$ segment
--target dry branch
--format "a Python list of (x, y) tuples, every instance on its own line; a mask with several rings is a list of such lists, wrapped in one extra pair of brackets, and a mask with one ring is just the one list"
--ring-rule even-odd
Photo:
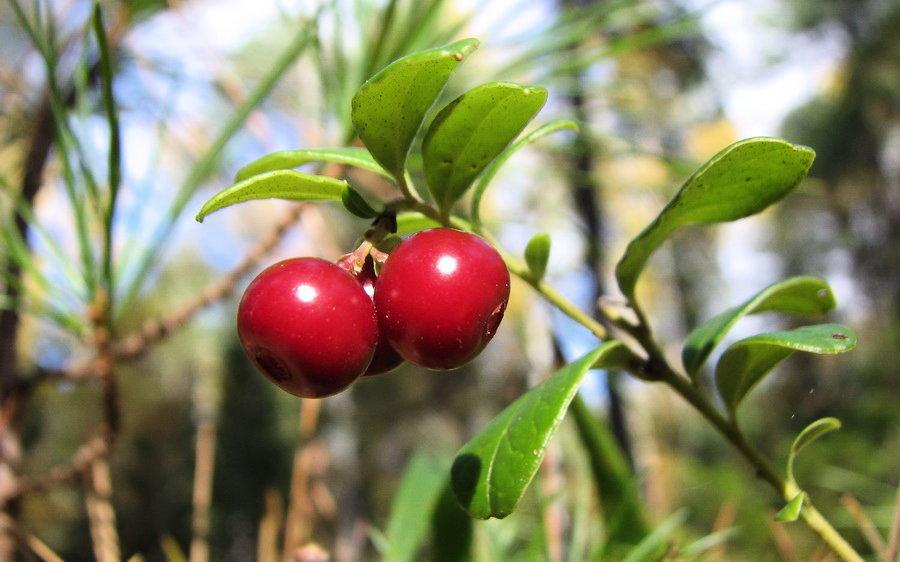
[(198, 429), (196, 440), (195, 469), (194, 479), (193, 498), (192, 537), (189, 558), (189, 562), (207, 562), (209, 558), (209, 544), (210, 510), (212, 499), (216, 436), (216, 427), (214, 423), (206, 421), (201, 423)]
[(116, 516), (111, 502), (112, 488), (109, 466), (103, 454), (91, 463), (85, 483), (85, 501), (95, 556), (98, 562), (117, 562), (121, 559), (118, 535), (116, 529)]
[(79, 447), (69, 463), (52, 469), (40, 475), (32, 477), (21, 477), (14, 488), (8, 491), (0, 497), (0, 504), (5, 504), (24, 495), (41, 491), (60, 485), (75, 482), (83, 476), (95, 460), (105, 455), (109, 448), (105, 436), (96, 436)]
[(310, 480), (316, 470), (317, 458), (325, 454), (321, 445), (317, 445), (313, 438), (318, 424), (321, 401), (314, 399), (303, 399), (301, 403), (299, 426), (300, 442), (294, 456), (287, 516), (285, 523), (285, 529), (283, 549), (283, 559), (289, 560), (294, 552), (308, 539), (312, 529), (315, 515), (309, 493)]
[(866, 540), (875, 553), (883, 560), (890, 562), (892, 561), (886, 557), (886, 547), (885, 543), (874, 524), (865, 512), (862, 506), (854, 497), (849, 494), (844, 494), (841, 498), (841, 502), (850, 514)]
[(276, 489), (268, 488), (265, 493), (264, 502), (265, 508), (259, 526), (257, 544), (257, 562), (278, 562), (279, 551), (278, 544), (278, 538), (281, 526), (283, 514), (283, 504), (281, 496)]
[(238, 282), (253, 269), (262, 258), (275, 248), (292, 225), (297, 222), (304, 208), (303, 204), (292, 206), (288, 212), (255, 244), (240, 263), (226, 275), (211, 283), (194, 299), (175, 311), (160, 318), (148, 320), (139, 331), (122, 338), (113, 347), (113, 356), (119, 360), (134, 359), (144, 354), (151, 345), (161, 340), (172, 332), (184, 326), (198, 312), (233, 293)]

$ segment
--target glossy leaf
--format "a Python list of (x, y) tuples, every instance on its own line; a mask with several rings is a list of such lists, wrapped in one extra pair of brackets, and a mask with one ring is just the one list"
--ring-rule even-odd
[(792, 522), (797, 520), (800, 516), (805, 498), (805, 492), (799, 492), (796, 496), (785, 505), (782, 509), (778, 511), (774, 517), (775, 520), (781, 522)]
[(473, 521), (466, 512), (462, 510), (455, 498), (448, 479), (445, 478), (445, 485), (431, 518), (432, 550), (431, 562), (468, 562), (472, 561)]
[(460, 505), (473, 517), (481, 519), (506, 517), (514, 509), (541, 463), (548, 443), (561, 422), (586, 373), (592, 368), (608, 368), (624, 365), (632, 356), (622, 343), (612, 340), (554, 373), (550, 378), (521, 396), (498, 415), (475, 437), (458, 452), (451, 473), (452, 486)]
[(374, 218), (380, 213), (374, 209), (357, 191), (348, 187), (343, 193), (341, 200), (345, 208), (351, 213), (361, 218)]
[(446, 483), (446, 464), (425, 455), (416, 455), (409, 462), (404, 472), (393, 500), (386, 530), (388, 543), (384, 555), (385, 562), (411, 562), (419, 559), (417, 553), (428, 533), (430, 521), (429, 516), (437, 505)]
[(403, 176), (406, 159), (411, 145), (427, 113), (439, 96), (454, 70), (479, 44), (476, 39), (465, 39), (440, 48), (424, 51), (401, 58), (384, 68), (363, 84), (353, 98), (351, 106), (351, 119), (357, 133), (376, 160), (399, 181)]
[(390, 179), (393, 177), (380, 166), (366, 149), (353, 147), (345, 147), (341, 148), (288, 150), (271, 153), (260, 158), (241, 168), (236, 175), (236, 181), (242, 181), (256, 175), (277, 170), (293, 169), (309, 163), (320, 162), (336, 163), (351, 166), (369, 171)]
[(520, 149), (552, 133), (565, 130), (578, 131), (579, 127), (576, 122), (565, 119), (558, 119), (545, 124), (530, 132), (510, 145), (490, 163), (481, 176), (473, 192), (471, 207), (471, 216), (474, 224), (480, 224), (480, 206), (484, 193), (498, 171), (509, 158)]
[(633, 297), (636, 281), (650, 256), (673, 232), (687, 225), (717, 223), (737, 220), (760, 212), (789, 193), (806, 175), (816, 154), (810, 149), (773, 138), (751, 138), (732, 144), (709, 160), (690, 177), (652, 223), (645, 228), (628, 246), (616, 269), (616, 276), (621, 290), (627, 297)]
[(841, 422), (837, 418), (831, 417), (826, 417), (815, 421), (804, 428), (798, 435), (793, 442), (789, 451), (787, 462), (787, 475), (789, 481), (795, 481), (793, 470), (795, 460), (800, 451), (809, 444), (826, 434), (841, 428)]
[(857, 336), (850, 328), (836, 323), (802, 327), (793, 330), (760, 334), (739, 341), (731, 345), (723, 354), (716, 367), (716, 380), (719, 391), (729, 410), (733, 413), (746, 395), (779, 363), (797, 351), (820, 354), (836, 354), (849, 351), (857, 345)]
[(431, 193), (442, 208), (447, 209), (462, 196), (476, 178), (521, 132), (546, 102), (547, 90), (539, 87), (526, 87), (509, 83), (488, 83), (468, 91), (446, 106), (435, 118), (424, 137), (422, 151), (426, 179)]
[(715, 347), (734, 325), (744, 316), (761, 312), (770, 311), (794, 314), (810, 314), (823, 313), (835, 307), (834, 295), (826, 281), (815, 277), (800, 276), (777, 282), (764, 289), (742, 304), (727, 310), (711, 319), (696, 329), (687, 337), (682, 352), (682, 361), (687, 372), (692, 378), (696, 376)]
[(350, 189), (346, 181), (328, 177), (307, 174), (291, 170), (280, 170), (257, 175), (233, 185), (215, 195), (206, 202), (196, 216), (196, 221), (201, 222), (208, 215), (223, 208), (246, 201), (264, 199), (281, 199), (297, 201), (342, 201), (346, 190)]
[(551, 249), (551, 241), (550, 236), (546, 233), (538, 233), (531, 238), (526, 246), (524, 254), (525, 260), (534, 281), (539, 281), (544, 277)]
[(404, 212), (397, 215), (397, 230), (396, 234), (401, 236), (414, 233), (425, 229), (439, 227), (440, 223), (418, 212)]

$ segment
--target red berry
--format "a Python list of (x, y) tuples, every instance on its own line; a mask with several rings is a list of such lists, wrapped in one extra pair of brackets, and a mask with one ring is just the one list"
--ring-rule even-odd
[[(404, 360), (391, 345), (387, 340), (383, 331), (380, 331), (378, 341), (372, 361), (364, 375), (374, 375), (384, 373), (393, 369), (400, 365)], [(371, 257), (367, 257), (362, 268), (356, 276), (358, 281), (369, 296), (374, 298), (375, 283), (377, 278), (374, 266), (374, 261)]]
[(493, 336), (502, 318), (508, 301), (510, 286), (509, 273), (499, 254), (486, 242), (475, 235), (447, 228), (436, 228), (419, 232), (402, 243), (388, 256), (375, 287), (375, 301), (381, 331), (403, 358), (419, 365), (434, 369), (452, 369), (467, 363), (479, 354)]
[(248, 356), (261, 371), (277, 385), (291, 394), (309, 398), (318, 398), (334, 394), (346, 388), (366, 370), (372, 358), (378, 338), (377, 319), (372, 301), (354, 277), (334, 264), (318, 258), (296, 258), (280, 262), (264, 270), (250, 283), (240, 303), (237, 320), (239, 337)]

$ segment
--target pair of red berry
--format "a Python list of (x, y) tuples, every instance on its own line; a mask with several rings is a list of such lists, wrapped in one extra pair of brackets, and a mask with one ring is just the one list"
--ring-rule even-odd
[(245, 351), (258, 368), (278, 386), (296, 396), (316, 398), (331, 395), (345, 389), (360, 376), (387, 372), (405, 360), (430, 369), (454, 369), (474, 359), (492, 338), (504, 314), (510, 290), (510, 275), (498, 252), (478, 236), (447, 228), (436, 228), (420, 232), (398, 245), (385, 261), (378, 277), (370, 257), (357, 273), (318, 258), (298, 258), (282, 261), (261, 272), (249, 285), (238, 308), (238, 333)]

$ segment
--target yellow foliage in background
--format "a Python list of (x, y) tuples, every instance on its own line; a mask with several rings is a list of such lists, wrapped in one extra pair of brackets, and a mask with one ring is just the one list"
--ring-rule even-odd
[(685, 136), (685, 148), (690, 158), (699, 162), (705, 161), (727, 146), (736, 141), (738, 133), (734, 124), (725, 118), (719, 120), (701, 123), (689, 129)]
[(660, 159), (651, 155), (628, 155), (611, 160), (604, 161), (600, 167), (599, 174), (605, 184), (617, 186), (617, 188), (660, 189), (669, 187), (672, 180), (668, 165)]

